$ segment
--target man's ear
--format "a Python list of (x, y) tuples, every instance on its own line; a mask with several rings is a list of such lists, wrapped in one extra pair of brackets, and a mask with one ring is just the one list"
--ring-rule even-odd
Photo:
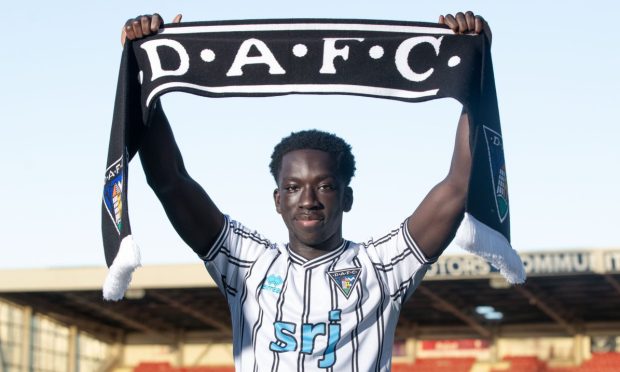
[(274, 188), (273, 195), (274, 201), (277, 213), (281, 214), (280, 201), (280, 197), (279, 190), (277, 187), (275, 190)]
[(343, 207), (344, 212), (348, 212), (352, 209), (353, 199), (353, 191), (351, 187), (347, 186), (344, 191), (344, 209)]

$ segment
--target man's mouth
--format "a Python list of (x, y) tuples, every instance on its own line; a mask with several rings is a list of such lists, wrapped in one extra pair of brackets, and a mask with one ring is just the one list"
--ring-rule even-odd
[(295, 216), (294, 220), (300, 225), (304, 227), (313, 227), (318, 225), (322, 223), (323, 217), (318, 215), (312, 214), (300, 214)]

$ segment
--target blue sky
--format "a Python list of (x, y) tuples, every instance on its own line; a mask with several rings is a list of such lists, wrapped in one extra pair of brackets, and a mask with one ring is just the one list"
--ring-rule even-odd
[[(157, 10), (169, 21), (177, 12), (183, 13), (185, 21), (296, 17), (393, 19), (435, 22), (439, 14), (471, 9), (486, 17), (494, 33), (493, 54), (509, 180), (513, 246), (518, 250), (620, 247), (618, 210), (620, 206), (620, 162), (618, 108), (620, 101), (620, 52), (613, 22), (605, 17), (618, 13), (619, 6), (609, 1), (563, 2), (561, 8), (544, 2), (442, 1), (336, 2), (319, 0), (310, 2), (270, 1), (256, 2), (230, 1), (209, 5), (204, 2), (137, 1), (77, 2), (12, 2), (4, 6), (5, 35), (0, 53), (2, 122), (0, 141), (3, 175), (0, 268), (88, 266), (104, 266), (100, 234), (100, 208), (103, 177), (120, 54), (119, 31), (127, 18)], [(352, 145), (358, 161), (358, 173), (352, 184), (356, 195), (353, 210), (345, 218), (344, 230), (347, 238), (362, 241), (393, 228), (409, 215), (428, 191), (447, 173), (460, 106), (451, 100), (414, 104), (359, 97), (292, 96), (261, 99), (207, 99), (174, 93), (163, 100), (189, 170), (225, 212), (276, 241), (286, 240), (286, 231), (274, 209), (271, 194), (274, 187), (267, 165), (274, 143), (294, 130), (313, 128), (327, 129), (346, 138)], [(193, 254), (176, 236), (152, 192), (145, 183), (138, 161), (131, 164), (129, 203), (134, 234), (141, 247), (145, 264), (196, 262)]]

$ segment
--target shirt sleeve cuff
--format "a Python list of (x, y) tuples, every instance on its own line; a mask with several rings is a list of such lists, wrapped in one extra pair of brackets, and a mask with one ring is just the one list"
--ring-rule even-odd
[(403, 224), (402, 231), (406, 245), (416, 259), (422, 264), (427, 264), (429, 265), (435, 263), (439, 257), (439, 255), (432, 257), (427, 257), (425, 253), (421, 250), (410, 233), (408, 227), (408, 219), (406, 219)]
[(213, 244), (209, 249), (205, 255), (199, 256), (203, 261), (212, 261), (216, 256), (224, 244), (229, 234), (230, 228), (230, 219), (228, 215), (224, 215), (224, 222), (222, 227), (219, 233), (217, 238)]

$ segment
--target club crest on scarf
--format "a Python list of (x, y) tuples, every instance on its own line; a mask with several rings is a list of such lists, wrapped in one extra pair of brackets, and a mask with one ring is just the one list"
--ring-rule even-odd
[(122, 227), (122, 188), (123, 182), (122, 161), (122, 157), (109, 167), (106, 171), (104, 189), (103, 201), (110, 217), (119, 234)]
[(331, 279), (336, 285), (343, 295), (348, 299), (358, 280), (362, 268), (351, 268), (349, 269), (333, 271), (327, 273)]
[(495, 131), (485, 126), (483, 126), (489, 157), (490, 170), (491, 172), (497, 210), (499, 220), (503, 223), (507, 216), (509, 207), (508, 198), (508, 194), (506, 174), (506, 170), (503, 152), (503, 143), (502, 136)]

